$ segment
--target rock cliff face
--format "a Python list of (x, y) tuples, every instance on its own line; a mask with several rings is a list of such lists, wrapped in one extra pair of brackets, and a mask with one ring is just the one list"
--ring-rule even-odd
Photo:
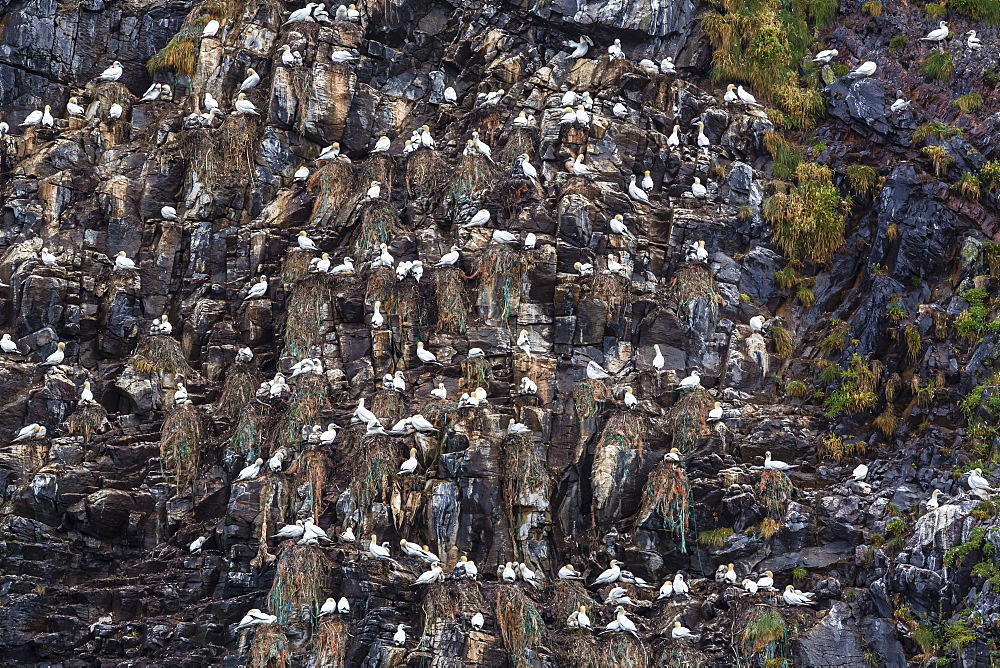
[[(0, 178), (0, 330), (11, 336), (0, 363), (0, 645), (4, 665), (127, 666), (993, 666), (1000, 658), (1000, 522), (988, 488), (1000, 458), (998, 191), (996, 11), (988, 3), (896, 8), (870, 2), (551, 2), (497, 3), (384, 0), (286, 24), (294, 7), (271, 0), (0, 2)], [(583, 606), (595, 629), (615, 623), (618, 597), (636, 632), (597, 634), (566, 623)], [(330, 542), (274, 536), (308, 521), (326, 530)], [(940, 46), (918, 41), (945, 11), (953, 36)], [(730, 79), (757, 95), (759, 106), (723, 99)], [(436, 554), (444, 573), (404, 550), (402, 540)], [(789, 605), (786, 586), (814, 594), (810, 606)], [(684, 579), (691, 592), (660, 595), (660, 584)], [(464, 557), (478, 565), (478, 579), (454, 576)], [(349, 613), (320, 614), (328, 598), (350, 604)], [(250, 608), (274, 619), (238, 629)], [(53, 124), (20, 124), (49, 105)], [(879, 67), (870, 78), (846, 73), (867, 60)], [(365, 426), (359, 401), (390, 431)], [(839, 50), (830, 64), (810, 62), (819, 49)], [(373, 534), (392, 559), (378, 559), (368, 547)], [(123, 73), (114, 81), (99, 76), (117, 60)], [(396, 474), (409, 454), (418, 463), (413, 474)], [(238, 113), (240, 88), (257, 113)], [(558, 579), (569, 563), (584, 579)], [(697, 638), (673, 638), (676, 621)]]

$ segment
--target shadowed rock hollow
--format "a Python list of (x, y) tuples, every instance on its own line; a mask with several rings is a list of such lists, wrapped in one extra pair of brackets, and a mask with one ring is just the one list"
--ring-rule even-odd
[[(996, 8), (985, 2), (893, 7), (874, 1), (751, 2), (360, 3), (286, 23), (295, 6), (274, 1), (0, 2), (0, 270), (0, 331), (11, 335), (0, 362), (0, 643), (5, 665), (32, 666), (993, 666), (1000, 658), (1000, 532), (991, 484), (1000, 459), (998, 194)], [(952, 33), (942, 44), (919, 40), (944, 17)], [(741, 84), (760, 104), (726, 99), (727, 83)], [(618, 603), (636, 632), (616, 631)], [(866, 60), (877, 64), (874, 76), (849, 74)], [(459, 577), (465, 558), (478, 566), (478, 578)], [(828, 63), (811, 61), (824, 48), (839, 51)], [(688, 594), (660, 589), (684, 580)]]

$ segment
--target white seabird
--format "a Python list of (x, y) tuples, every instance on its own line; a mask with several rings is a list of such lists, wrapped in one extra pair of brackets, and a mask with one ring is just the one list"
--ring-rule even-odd
[(335, 63), (342, 63), (357, 59), (357, 56), (353, 55), (350, 51), (343, 49), (333, 50), (331, 54), (331, 61)]
[(280, 539), (290, 538), (293, 539), (297, 539), (302, 537), (304, 533), (303, 520), (297, 520), (294, 524), (286, 525), (274, 534), (273, 538)]
[(560, 579), (582, 580), (583, 578), (582, 574), (575, 570), (572, 564), (567, 564), (560, 568), (556, 576)]
[(397, 646), (401, 646), (405, 645), (406, 641), (406, 636), (405, 629), (410, 628), (410, 627), (404, 624), (399, 624), (396, 631), (393, 636), (393, 641)]
[(350, 605), (348, 600), (346, 596), (342, 596), (337, 603), (337, 612), (340, 614), (350, 614)]
[(712, 144), (704, 132), (704, 122), (699, 120), (694, 123), (698, 128), (698, 133), (696, 142), (698, 146), (702, 148), (706, 148)]
[(589, 360), (586, 371), (588, 379), (597, 380), (609, 378), (611, 376), (602, 367), (592, 360)]
[(337, 612), (337, 604), (334, 598), (328, 597), (324, 603), (321, 607), (319, 614), (320, 617), (330, 614), (333, 614)]
[(330, 160), (337, 159), (340, 155), (340, 147), (339, 142), (335, 142), (324, 148), (317, 157), (317, 161)]
[(681, 380), (678, 384), (678, 388), (681, 390), (692, 390), (701, 387), (700, 380), (700, 372), (697, 370), (693, 370), (690, 375)]
[(857, 67), (856, 69), (849, 73), (851, 76), (862, 77), (868, 77), (873, 75), (877, 69), (877, 64), (873, 61), (866, 61)]
[(798, 467), (798, 465), (790, 465), (785, 462), (778, 460), (772, 460), (770, 451), (766, 451), (765, 455), (765, 459), (763, 467), (765, 469), (783, 471)]
[(507, 562), (502, 570), (501, 579), (506, 582), (512, 582), (516, 580), (517, 576), (517, 572), (514, 568), (512, 562)]
[(68, 102), (66, 106), (67, 113), (72, 116), (80, 116), (84, 114), (84, 108), (78, 104), (78, 98), (74, 97), (71, 97)]
[(444, 383), (439, 383), (437, 388), (431, 390), (430, 395), (441, 400), (447, 400), (447, 391)]
[(309, 250), (314, 251), (318, 249), (315, 243), (307, 235), (306, 231), (299, 231), (297, 238), (297, 243), (300, 250)]
[(358, 401), (358, 405), (354, 412), (354, 416), (358, 418), (361, 422), (370, 423), (378, 420), (378, 418), (369, 410), (365, 407), (365, 400), (362, 396)]
[(15, 437), (11, 442), (13, 443), (28, 440), (44, 438), (47, 432), (46, 428), (36, 423), (32, 423), (21, 428)]
[(491, 218), (491, 213), (486, 209), (479, 209), (473, 216), (463, 227), (484, 226)]
[(117, 119), (122, 117), (124, 109), (121, 104), (116, 102), (111, 105), (108, 113), (110, 119)]
[(348, 542), (355, 542), (356, 538), (352, 527), (348, 526), (340, 535), (341, 540)]
[(640, 185), (644, 191), (649, 192), (653, 189), (654, 185), (651, 175), (650, 170), (645, 170)]
[(926, 502), (926, 506), (928, 510), (933, 510), (939, 508), (939, 503), (938, 498), (939, 490), (935, 488), (932, 492), (930, 499)]
[(666, 57), (661, 60), (659, 68), (661, 73), (666, 75), (675, 74), (676, 72), (676, 68), (671, 57)]
[(96, 79), (100, 81), (116, 81), (123, 75), (123, 68), (120, 62), (116, 60), (112, 65), (104, 70)]
[(773, 575), (772, 571), (765, 571), (765, 575), (759, 578), (756, 583), (757, 587), (761, 589), (772, 589), (774, 584)]
[(694, 177), (693, 182), (691, 186), (691, 192), (694, 197), (699, 199), (707, 197), (707, 188), (702, 184), (699, 177)]
[(625, 393), (623, 399), (623, 403), (625, 404), (626, 408), (630, 410), (635, 408), (639, 404), (638, 400), (635, 396), (631, 387), (626, 385), (625, 389)]
[(585, 35), (581, 35), (579, 41), (565, 40), (562, 45), (573, 48), (573, 51), (567, 56), (571, 59), (577, 59), (586, 56), (593, 43), (592, 39)]
[(134, 261), (128, 258), (125, 251), (120, 251), (115, 259), (114, 264), (117, 269), (126, 270), (131, 270), (136, 268)]
[(757, 583), (750, 579), (744, 579), (741, 583), (743, 589), (752, 595), (757, 593), (759, 587)]
[(234, 107), (238, 114), (253, 115), (260, 116), (259, 112), (253, 103), (246, 98), (246, 93), (240, 92), (237, 98), (234, 102)]
[(969, 30), (967, 33), (967, 37), (966, 44), (967, 48), (974, 51), (982, 49), (982, 44), (981, 39), (977, 37), (977, 32), (974, 30)]
[(681, 621), (675, 621), (674, 626), (671, 632), (671, 638), (676, 639), (689, 638), (697, 642), (700, 638), (700, 635), (692, 634), (689, 628), (682, 626)]
[(40, 258), (44, 266), (57, 267), (58, 263), (56, 256), (49, 251), (46, 247), (42, 247), (40, 251)]
[(717, 421), (722, 419), (723, 415), (723, 410), (721, 406), (721, 402), (714, 402), (714, 407), (708, 412), (707, 417), (707, 421)]
[(204, 544), (207, 540), (208, 536), (200, 536), (193, 541), (189, 546), (189, 552), (193, 554), (199, 554), (201, 551)]
[(622, 214), (616, 214), (609, 223), (609, 227), (612, 233), (619, 234), (627, 238), (632, 239), (637, 238), (628, 229), (626, 225)]
[(612, 109), (613, 115), (618, 118), (624, 118), (628, 113), (628, 108), (621, 102), (616, 102)]
[(991, 487), (987, 478), (983, 477), (981, 468), (976, 468), (968, 474), (967, 482), (970, 488), (977, 496), (984, 497), (984, 494), (995, 493), (997, 490)]
[(424, 364), (440, 364), (434, 354), (426, 349), (423, 341), (418, 341), (416, 344), (416, 355)]
[(160, 210), (161, 217), (165, 220), (173, 220), (177, 219), (177, 212), (175, 208), (168, 205), (163, 205)]
[(243, 92), (251, 89), (257, 86), (260, 81), (260, 75), (252, 68), (248, 68), (246, 77), (240, 85), (239, 92)]
[(354, 272), (354, 268), (353, 259), (349, 257), (345, 257), (342, 264), (334, 266), (330, 269), (329, 273), (334, 274), (350, 274)]
[(855, 468), (852, 473), (852, 479), (859, 482), (865, 479), (869, 471), (868, 466), (862, 463)]
[(248, 611), (236, 627), (236, 631), (247, 627), (257, 625), (263, 625), (272, 624), (277, 621), (277, 616), (262, 613), (259, 609), (255, 608)]
[(266, 276), (262, 275), (250, 288), (245, 299), (246, 300), (262, 298), (266, 293), (269, 285)]
[(414, 582), (415, 586), (430, 584), (443, 579), (443, 570), (439, 563), (433, 563), (429, 570), (421, 574)]
[(388, 151), (391, 145), (391, 141), (388, 136), (382, 135), (377, 141), (374, 147), (372, 148), (371, 153), (383, 152)]
[(42, 366), (55, 366), (60, 364), (64, 361), (65, 355), (64, 349), (67, 345), (63, 342), (58, 342), (57, 345), (56, 350), (46, 357), (44, 361), (39, 364)]
[(793, 606), (807, 606), (812, 605), (816, 602), (811, 599), (812, 593), (810, 592), (801, 592), (795, 591), (792, 585), (787, 585), (782, 595), (783, 598), (788, 605)]
[(616, 38), (613, 43), (607, 49), (609, 56), (612, 61), (620, 59), (625, 59), (625, 55), (621, 47), (621, 40)]
[(606, 626), (606, 631), (627, 632), (632, 634), (636, 637), (638, 637), (637, 629), (634, 623), (627, 617), (623, 606), (619, 605), (616, 609), (616, 619)]
[(689, 585), (684, 581), (684, 577), (682, 573), (676, 573), (673, 582), (673, 590), (676, 595), (689, 594)]
[(418, 466), (418, 462), (416, 456), (416, 448), (411, 448), (409, 458), (403, 462), (397, 475), (411, 474), (415, 472)]
[(279, 472), (282, 470), (284, 463), (284, 459), (286, 455), (285, 451), (282, 447), (272, 455), (268, 460), (268, 469), (274, 472)]
[(5, 333), (1, 339), (0, 337), (0, 349), (3, 353), (12, 354), (21, 353), (16, 343), (12, 339), (11, 335), (9, 333)]
[(140, 99), (140, 102), (150, 102), (158, 100), (162, 93), (162, 88), (160, 83), (155, 83), (154, 81)]
[(373, 304), (373, 311), (370, 322), (373, 329), (378, 329), (382, 327), (384, 323), (384, 317), (380, 311), (381, 302), (376, 300)]
[(291, 23), (305, 21), (310, 19), (314, 7), (317, 7), (316, 3), (310, 2), (302, 8), (292, 11), (289, 15), (287, 19), (282, 25), (287, 25)]
[(264, 463), (263, 458), (257, 458), (255, 462), (243, 468), (234, 483), (250, 480), (256, 478), (260, 473), (261, 468)]
[(485, 622), (485, 618), (481, 612), (476, 612), (470, 620), (470, 624), (474, 630), (480, 631), (483, 627)]
[(947, 38), (949, 34), (948, 23), (945, 21), (939, 21), (939, 27), (931, 31), (924, 37), (919, 40), (923, 41), (940, 42)]
[(812, 61), (816, 63), (828, 63), (834, 58), (839, 55), (839, 51), (836, 49), (832, 49), (828, 50), (822, 50), (815, 55)]
[(478, 152), (492, 161), (491, 150), (489, 146), (480, 140), (478, 131), (472, 131), (472, 141), (473, 145)]
[(213, 18), (204, 26), (202, 33), (202, 37), (215, 37), (220, 29), (220, 22)]
[(388, 544), (379, 545), (377, 542), (377, 538), (375, 534), (372, 534), (369, 546), (369, 552), (374, 558), (381, 559), (391, 560), (390, 552), (387, 546)]
[(631, 198), (636, 201), (648, 204), (649, 202), (649, 198), (646, 192), (639, 187), (636, 183), (637, 178), (635, 174), (630, 176), (630, 181), (628, 185), (628, 193)]
[(598, 575), (592, 585), (597, 586), (605, 584), (610, 584), (619, 580), (621, 575), (621, 567), (622, 563), (612, 558), (609, 568)]

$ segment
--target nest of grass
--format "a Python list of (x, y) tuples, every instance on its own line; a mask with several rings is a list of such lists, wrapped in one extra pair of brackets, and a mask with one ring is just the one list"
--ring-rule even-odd
[(717, 293), (708, 270), (704, 266), (688, 264), (681, 267), (675, 272), (668, 290), (668, 299), (676, 303), (678, 310), (691, 310), (693, 303), (699, 300), (704, 300), (715, 306)]
[(331, 300), (329, 287), (323, 276), (313, 275), (298, 282), (293, 289), (288, 300), (285, 334), (286, 352), (295, 359), (301, 359), (310, 355), (313, 349), (323, 343), (325, 332), (324, 323), (329, 311)]
[(504, 439), (499, 458), (501, 482), (501, 492), (504, 498), (506, 507), (512, 512), (515, 506), (534, 507), (533, 497), (537, 498), (539, 493), (544, 494), (549, 483), (549, 475), (544, 460), (537, 456), (535, 446), (528, 434), (509, 435)]
[(496, 618), (503, 642), (515, 666), (527, 666), (532, 665), (525, 653), (525, 650), (537, 646), (547, 634), (542, 616), (526, 594), (516, 586), (501, 586), (497, 593)]
[(761, 475), (756, 487), (758, 501), (765, 509), (769, 517), (780, 521), (785, 517), (787, 502), (790, 497), (792, 486), (789, 478), (784, 472), (766, 468)]
[(254, 637), (251, 644), (249, 659), (250, 668), (285, 668), (291, 665), (291, 648), (287, 637), (280, 627), (272, 625), (259, 625), (255, 627)]
[(596, 416), (600, 409), (603, 402), (611, 398), (611, 394), (605, 383), (599, 380), (586, 379), (577, 383), (573, 391), (574, 409), (578, 420), (582, 421)]
[(395, 391), (382, 388), (376, 391), (372, 399), (370, 410), (385, 423), (389, 424), (390, 426), (403, 417), (403, 411), (405, 407), (405, 401), (401, 394)]
[(164, 466), (175, 474), (175, 483), (179, 491), (184, 488), (196, 477), (200, 461), (201, 419), (197, 408), (192, 405), (187, 405), (176, 408), (168, 413), (161, 429), (160, 453)]
[(236, 362), (230, 368), (223, 385), (223, 389), (215, 409), (217, 415), (231, 419), (241, 414), (244, 408), (254, 397), (260, 385), (261, 380), (254, 367), (242, 362)]
[(325, 599), (324, 590), (330, 566), (324, 552), (308, 545), (292, 545), (283, 549), (278, 561), (276, 571), (268, 597), (268, 607), (277, 617), (280, 624), (298, 621), (309, 623), (318, 615), (319, 609)]
[(450, 585), (443, 583), (435, 583), (427, 586), (421, 608), (424, 624), (418, 644), (418, 648), (430, 649), (435, 634), (435, 627), (440, 624), (453, 624), (458, 620), (462, 607), (457, 597), (453, 593), (457, 594)]
[(107, 417), (107, 412), (101, 405), (89, 404), (80, 407), (66, 419), (69, 436), (83, 435), (85, 444), (90, 442), (92, 435), (106, 430), (110, 427)]
[(457, 401), (443, 401), (435, 400), (423, 406), (421, 414), (436, 428), (438, 429), (443, 438), (449, 422), (449, 418), (461, 414), (461, 409)]
[(403, 232), (399, 221), (398, 210), (388, 201), (384, 199), (377, 200), (366, 200), (362, 206), (362, 211), (360, 217), (360, 231), (356, 246), (357, 252), (363, 256), (379, 248), (382, 243), (390, 243), (392, 239)]
[(182, 375), (186, 377), (193, 376), (195, 372), (187, 362), (178, 342), (169, 336), (156, 335), (147, 337), (140, 341), (134, 354), (129, 360), (129, 364), (141, 372), (148, 374), (157, 373), (161, 374)]
[(344, 668), (347, 648), (350, 640), (348, 624), (335, 615), (327, 615), (320, 620), (318, 628), (314, 636), (314, 652), (316, 659), (316, 668)]
[(651, 473), (643, 490), (640, 510), (637, 516), (637, 527), (648, 521), (655, 514), (660, 518), (657, 528), (671, 532), (680, 539), (680, 551), (686, 554), (686, 538), (690, 515), (690, 486), (685, 470), (668, 462), (663, 462)]
[(368, 160), (361, 164), (359, 172), (359, 177), (360, 183), (364, 185), (366, 190), (371, 181), (376, 180), (380, 182), (387, 192), (394, 182), (395, 162), (391, 157), (384, 153), (377, 153), (370, 156)]
[(494, 144), (495, 134), (504, 126), (504, 116), (496, 105), (476, 108), (469, 115), (469, 124), (470, 130), (478, 131), (481, 140), (490, 145)]
[(644, 645), (641, 641), (627, 634), (613, 634), (606, 640), (602, 641), (599, 647), (600, 657), (600, 666), (614, 666), (618, 668), (646, 668), (649, 662)]
[(210, 160), (211, 172), (222, 170), (233, 173), (250, 175), (253, 171), (253, 156), (258, 134), (263, 126), (257, 118), (251, 115), (239, 114), (228, 115), (220, 127), (217, 141), (212, 144), (212, 152)]
[(301, 429), (303, 425), (313, 425), (318, 423), (320, 415), (329, 409), (328, 396), (329, 385), (325, 376), (311, 373), (295, 377), (295, 388), (287, 410), (280, 420), (277, 436), (277, 446), (288, 448), (296, 453), (301, 445), (302, 434)]
[(516, 219), (523, 208), (536, 200), (536, 190), (534, 182), (530, 179), (521, 175), (514, 175), (502, 180), (494, 191), (495, 198), (498, 203), (503, 214), (503, 218), (509, 220)]
[(694, 444), (697, 438), (709, 432), (705, 421), (709, 411), (715, 405), (712, 397), (703, 389), (696, 389), (683, 395), (679, 401), (672, 406), (667, 416), (666, 425), (672, 435), (672, 445), (682, 453), (686, 454)]
[(355, 192), (354, 173), (350, 163), (340, 160), (324, 161), (323, 166), (313, 172), (307, 182), (307, 190), (314, 198), (313, 206), (310, 217), (311, 224), (324, 225), (333, 220), (347, 204)]
[(463, 154), (458, 165), (454, 171), (448, 187), (448, 192), (453, 201), (460, 201), (483, 192), (492, 186), (494, 181), (493, 164), (483, 155), (477, 153), (467, 155)]
[(625, 304), (629, 295), (629, 280), (617, 274), (606, 274), (602, 272), (595, 273), (592, 288), (592, 293), (595, 298), (602, 301), (609, 306), (609, 319), (612, 313), (618, 313), (620, 308)]
[(287, 286), (294, 284), (303, 279), (310, 276), (308, 271), (313, 255), (305, 251), (293, 251), (285, 254), (282, 263), (280, 277), (283, 285)]
[(494, 376), (491, 362), (485, 357), (466, 359), (461, 362), (461, 367), (463, 379), (463, 386), (471, 390), (481, 387), (485, 387), (488, 383), (494, 380)]
[[(370, 509), (375, 502), (386, 502), (390, 500), (396, 472), (404, 458), (394, 438), (386, 435), (377, 435), (372, 437), (360, 438), (351, 450), (351, 480), (349, 488), (359, 509)], [(367, 533), (367, 524), (363, 518), (361, 535)]]
[(490, 244), (483, 252), (480, 259), (481, 264), (478, 273), (480, 281), (480, 288), (478, 304), (480, 311), (486, 318), (504, 321), (510, 318), (519, 301), (522, 275), (524, 267), (521, 255), (512, 250), (504, 244)]
[(332, 466), (331, 460), (325, 453), (313, 450), (304, 452), (298, 457), (299, 475), (296, 481), (301, 481), (299, 488), (301, 489), (304, 484), (306, 490), (308, 507), (312, 509), (312, 517), (314, 522), (318, 522), (324, 511), (323, 497), (323, 490)]
[(374, 267), (368, 275), (365, 283), (366, 291), (366, 300), (371, 303), (378, 301), (384, 308), (380, 309), (384, 314), (390, 312), (390, 303), (396, 292), (397, 286), (397, 282), (394, 270), (389, 267)]
[(597, 508), (604, 508), (614, 491), (620, 488), (622, 481), (636, 473), (643, 454), (646, 427), (644, 417), (633, 413), (617, 413), (609, 419), (596, 445), (592, 475), (592, 486)]
[(557, 580), (554, 585), (549, 610), (557, 625), (564, 624), (568, 616), (574, 611), (578, 610), (581, 605), (587, 606), (588, 610), (596, 610), (601, 606), (590, 596), (582, 581), (562, 580)]
[(456, 267), (443, 267), (435, 270), (435, 294), (437, 313), (437, 328), (444, 333), (455, 335), (466, 335), (469, 312), (469, 305), (461, 270)]
[(406, 161), (406, 183), (407, 193), (410, 198), (419, 199), (429, 197), (439, 192), (444, 181), (447, 170), (447, 166), (436, 150), (423, 148), (410, 153)]
[(540, 139), (540, 131), (536, 128), (527, 128), (515, 127), (508, 136), (508, 140), (498, 155), (499, 158), (508, 163), (513, 163), (520, 154), (536, 155), (538, 143)]
[(251, 401), (245, 405), (239, 413), (238, 420), (229, 444), (229, 450), (239, 455), (243, 455), (247, 461), (254, 461), (261, 456), (261, 448), (264, 438), (273, 420), (272, 410), (268, 405), (258, 401)]
[[(555, 647), (554, 654), (557, 660), (555, 665), (574, 666), (581, 668), (612, 668), (606, 664), (602, 663), (603, 656), (598, 646), (598, 642), (591, 634), (572, 629), (566, 629), (557, 636), (554, 643)], [(566, 616), (556, 619), (556, 624), (564, 625), (569, 612)]]

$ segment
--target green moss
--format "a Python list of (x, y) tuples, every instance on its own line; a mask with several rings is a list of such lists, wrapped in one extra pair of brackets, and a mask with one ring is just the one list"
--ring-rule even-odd
[(832, 172), (829, 168), (813, 163), (802, 163), (796, 170), (798, 186), (788, 194), (777, 193), (765, 201), (762, 209), (765, 217), (773, 227), (773, 238), (789, 258), (819, 264), (828, 262), (835, 251), (843, 245), (846, 214), (850, 205), (850, 200), (841, 198), (839, 191), (832, 184)]
[(808, 577), (809, 573), (807, 569), (803, 567), (797, 567), (792, 569), (792, 575), (793, 579), (798, 580), (802, 580)]
[(915, 143), (920, 143), (930, 136), (942, 141), (945, 141), (953, 137), (960, 136), (963, 134), (963, 129), (949, 126), (940, 122), (934, 121), (918, 128), (913, 135), (911, 140)]
[(894, 54), (897, 53), (906, 47), (908, 40), (904, 35), (896, 35), (890, 39), (888, 44), (890, 52)]
[(969, 172), (965, 172), (959, 180), (952, 187), (964, 198), (971, 201), (978, 201), (981, 195), (981, 184), (979, 178)]
[(785, 387), (785, 393), (789, 398), (798, 399), (806, 397), (808, 394), (808, 388), (806, 384), (801, 381), (794, 380), (788, 382)]
[(849, 413), (859, 413), (873, 408), (878, 400), (875, 393), (878, 377), (876, 372), (866, 359), (855, 353), (851, 359), (847, 369), (842, 372), (840, 385), (826, 398), (823, 404), (828, 417), (834, 417), (844, 412)]
[(984, 548), (987, 544), (985, 537), (985, 527), (976, 527), (971, 530), (969, 540), (962, 544), (949, 549), (946, 553), (944, 559), (944, 565), (950, 568), (960, 566), (966, 555), (972, 552), (977, 551), (983, 553)]
[(697, 540), (698, 544), (704, 547), (720, 547), (724, 545), (729, 536), (733, 535), (734, 531), (730, 528), (722, 528), (714, 530), (701, 532), (698, 536)]
[(927, 17), (932, 20), (938, 20), (946, 14), (947, 8), (943, 5), (935, 3), (928, 3), (924, 8)]
[(954, 71), (954, 62), (950, 53), (946, 51), (940, 51), (936, 50), (929, 53), (925, 59), (920, 71), (926, 78), (943, 83), (949, 81)]
[(819, 343), (819, 349), (824, 356), (828, 356), (833, 353), (842, 351), (844, 347), (850, 327), (847, 323), (837, 318), (833, 318), (830, 322), (828, 333)]
[(986, 190), (990, 192), (1000, 181), (1000, 160), (986, 162), (979, 172), (980, 181), (986, 185)]
[(991, 87), (996, 87), (1000, 81), (1000, 73), (994, 70), (989, 70), (983, 75), (983, 79), (985, 84)]
[(804, 151), (800, 146), (791, 144), (782, 134), (776, 131), (767, 131), (764, 137), (765, 148), (774, 160), (772, 167), (772, 176), (781, 179), (787, 179), (791, 178), (804, 156)]

